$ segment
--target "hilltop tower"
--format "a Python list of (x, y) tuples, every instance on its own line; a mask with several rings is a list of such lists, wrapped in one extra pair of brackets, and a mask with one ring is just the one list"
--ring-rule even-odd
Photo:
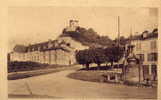
[(80, 21), (76, 20), (69, 20), (69, 26), (67, 26), (66, 31), (76, 31), (77, 27), (79, 26), (78, 22)]

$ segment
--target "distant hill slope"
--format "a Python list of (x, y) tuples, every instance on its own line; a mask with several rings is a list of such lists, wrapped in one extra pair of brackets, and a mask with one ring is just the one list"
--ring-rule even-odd
[(99, 47), (106, 46), (110, 46), (114, 43), (113, 42), (108, 36), (101, 36), (96, 33), (98, 32), (96, 32), (91, 28), (87, 29), (80, 27), (79, 27), (75, 30), (77, 31), (66, 31), (66, 29), (64, 29), (62, 33), (59, 37), (70, 37), (74, 40), (81, 43), (82, 45), (90, 47)]

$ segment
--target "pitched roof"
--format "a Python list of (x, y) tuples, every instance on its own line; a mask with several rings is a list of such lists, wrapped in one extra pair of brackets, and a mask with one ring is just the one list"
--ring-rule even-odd
[[(145, 40), (154, 38), (158, 38), (158, 30), (154, 31), (156, 32), (152, 31), (154, 32), (149, 32), (145, 31), (141, 34), (139, 35), (135, 35), (128, 38), (127, 40)], [(142, 35), (144, 34), (148, 35), (145, 37)]]
[[(49, 40), (49, 41), (38, 43), (30, 45), (29, 45), (26, 47), (27, 51), (38, 51), (38, 50), (42, 51), (55, 50), (59, 50), (57, 49), (62, 50), (68, 52), (69, 52), (71, 51), (65, 48), (61, 46), (64, 45), (65, 45), (69, 47), (70, 49), (70, 45), (67, 45), (69, 44), (64, 41), (61, 41), (59, 44), (58, 40)], [(51, 43), (50, 46), (49, 48), (49, 43)]]

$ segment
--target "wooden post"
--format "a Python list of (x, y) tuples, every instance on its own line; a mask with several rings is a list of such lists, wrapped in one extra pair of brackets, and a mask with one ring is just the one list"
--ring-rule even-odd
[(120, 38), (120, 16), (118, 16), (118, 46), (119, 48)]
[(139, 70), (139, 85), (141, 81), (141, 68), (140, 64), (141, 66), (140, 61), (138, 66)]

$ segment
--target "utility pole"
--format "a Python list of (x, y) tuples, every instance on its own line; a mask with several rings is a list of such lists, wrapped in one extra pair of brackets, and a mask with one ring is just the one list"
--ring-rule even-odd
[(118, 44), (118, 48), (120, 44), (120, 16), (118, 16), (118, 42), (117, 40)]
[(132, 40), (132, 26), (130, 29), (130, 44)]
[[(118, 22), (117, 26), (118, 24), (118, 39), (117, 43), (118, 47), (118, 53), (120, 53), (120, 17), (119, 15), (117, 21), (118, 19), (117, 23)], [(118, 65), (117, 65), (119, 69), (119, 59), (118, 60)], [(119, 56), (117, 57), (119, 58)]]

